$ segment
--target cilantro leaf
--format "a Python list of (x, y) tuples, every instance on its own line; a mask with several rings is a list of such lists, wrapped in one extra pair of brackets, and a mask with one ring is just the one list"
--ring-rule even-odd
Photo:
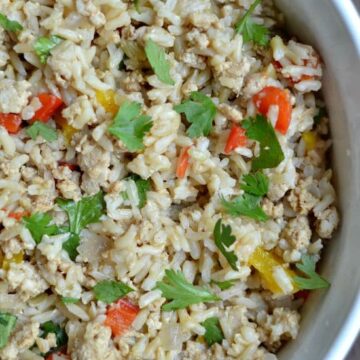
[(294, 279), (295, 283), (300, 289), (305, 290), (312, 290), (317, 289), (327, 288), (331, 285), (327, 280), (316, 273), (315, 262), (314, 258), (308, 255), (303, 255), (302, 259), (302, 263), (296, 263), (296, 267), (308, 277), (303, 277), (295, 276)]
[(211, 280), (211, 283), (216, 285), (220, 288), (219, 289), (223, 291), (228, 289), (232, 287), (234, 285), (236, 280), (232, 280), (220, 281)]
[(42, 64), (45, 64), (47, 60), (50, 55), (52, 49), (58, 45), (63, 39), (58, 36), (54, 35), (53, 35), (49, 37), (40, 37), (35, 41), (34, 46), (35, 53), (37, 54)]
[(139, 203), (138, 205), (140, 209), (144, 207), (146, 203), (147, 199), (147, 193), (150, 189), (150, 180), (146, 180), (141, 178), (138, 174), (133, 174), (129, 176), (125, 179), (133, 180), (134, 181), (137, 188), (138, 195), (139, 199)]
[(231, 230), (232, 230), (230, 225), (223, 225), (220, 218), (216, 223), (213, 233), (215, 243), (218, 248), (227, 260), (230, 265), (234, 270), (238, 270), (236, 263), (238, 259), (234, 251), (228, 251), (227, 248), (231, 246), (236, 240), (235, 236), (232, 235)]
[(267, 168), (273, 168), (279, 165), (284, 159), (284, 155), (274, 129), (271, 124), (267, 121), (265, 117), (261, 115), (257, 115), (256, 118), (251, 118), (247, 119), (242, 122), (242, 126), (246, 131), (246, 136), (251, 139), (260, 142), (260, 156), (256, 158), (252, 161), (252, 170), (256, 171), (257, 170)]
[(155, 42), (150, 39), (146, 41), (145, 50), (146, 55), (149, 62), (152, 68), (160, 81), (166, 84), (171, 85), (175, 84), (173, 80), (170, 75), (170, 63), (166, 60), (165, 51), (162, 47), (158, 46)]
[(108, 304), (112, 303), (125, 296), (130, 292), (135, 291), (131, 287), (121, 282), (112, 281), (108, 280), (98, 282), (93, 289), (96, 299)]
[(67, 344), (68, 340), (68, 337), (64, 329), (62, 328), (57, 324), (52, 321), (48, 321), (42, 324), (41, 324), (40, 328), (42, 331), (41, 337), (44, 338), (50, 333), (54, 333), (56, 337), (56, 349), (60, 348)]
[(19, 22), (12, 20), (9, 19), (5, 14), (1, 13), (0, 14), (0, 26), (4, 28), (6, 31), (15, 32), (20, 31), (24, 28), (23, 27)]
[(35, 121), (31, 126), (26, 129), (26, 133), (34, 140), (39, 136), (40, 136), (47, 141), (51, 142), (57, 139), (57, 131), (48, 125), (40, 121)]
[(314, 122), (316, 125), (320, 123), (321, 119), (326, 116), (327, 116), (327, 112), (325, 107), (320, 107), (317, 114), (314, 118)]
[(242, 177), (243, 182), (241, 185), (241, 189), (248, 193), (252, 195), (261, 197), (266, 195), (268, 191), (269, 187), (269, 180), (267, 176), (260, 172), (258, 172), (251, 174), (247, 174)]
[(173, 300), (169, 303), (163, 305), (162, 309), (165, 311), (169, 311), (186, 308), (187, 306), (203, 302), (208, 302), (217, 301), (221, 299), (216, 296), (203, 287), (193, 285), (187, 281), (181, 271), (169, 270), (165, 270), (165, 277), (163, 281), (156, 283), (156, 288), (162, 291), (162, 296), (169, 300)]
[(205, 332), (204, 337), (208, 345), (208, 346), (212, 346), (215, 343), (221, 343), (224, 338), (224, 335), (221, 329), (219, 319), (216, 317), (212, 317), (207, 319), (201, 324), (205, 329), (207, 331)]
[(120, 108), (114, 119), (113, 123), (108, 129), (109, 133), (110, 133), (122, 141), (129, 151), (133, 152), (140, 150), (144, 148), (143, 139), (146, 133), (151, 129), (152, 125), (151, 117), (144, 115), (140, 115), (141, 106), (139, 103), (126, 101)]
[(80, 299), (79, 298), (67, 297), (61, 297), (61, 300), (63, 304), (71, 304), (79, 302)]
[(1, 349), (6, 345), (11, 334), (16, 324), (17, 318), (13, 315), (9, 313), (6, 313), (0, 312), (0, 349)]
[(63, 243), (62, 248), (68, 253), (71, 260), (75, 261), (76, 258), (78, 254), (77, 247), (79, 246), (80, 242), (80, 238), (79, 234), (74, 233), (70, 233), (70, 238), (69, 236), (68, 240)]
[(262, 209), (259, 204), (261, 199), (260, 197), (245, 193), (244, 195), (236, 197), (232, 201), (228, 201), (224, 198), (221, 199), (222, 205), (227, 213), (233, 216), (241, 216), (241, 215), (249, 217), (259, 221), (265, 221), (269, 218)]
[(252, 20), (250, 16), (261, 1), (262, 0), (255, 0), (248, 10), (235, 26), (235, 33), (242, 33), (244, 43), (252, 41), (262, 46), (266, 46), (269, 41), (269, 30), (263, 25), (257, 24)]
[(58, 233), (58, 229), (57, 225), (53, 224), (49, 225), (52, 221), (52, 217), (48, 214), (44, 213), (35, 213), (28, 217), (23, 217), (22, 220), (25, 226), (30, 232), (36, 244), (40, 243), (44, 235), (53, 235)]
[(137, 12), (139, 13), (141, 12), (140, 7), (140, 0), (134, 0), (134, 5)]
[(207, 96), (200, 92), (192, 92), (190, 95), (190, 99), (186, 100), (182, 103), (174, 107), (174, 110), (179, 113), (185, 113), (186, 117), (188, 121), (192, 125), (187, 129), (187, 133), (191, 138), (202, 136), (208, 136), (212, 128), (212, 124), (216, 114), (216, 107), (211, 98)]

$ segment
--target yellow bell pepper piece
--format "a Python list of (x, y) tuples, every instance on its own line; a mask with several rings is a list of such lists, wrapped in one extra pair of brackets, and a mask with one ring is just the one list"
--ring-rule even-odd
[(3, 258), (1, 267), (2, 267), (3, 270), (9, 270), (10, 266), (11, 263), (15, 263), (19, 264), (19, 263), (23, 262), (24, 258), (24, 253), (25, 252), (21, 251), (20, 252), (14, 255), (13, 256), (13, 257), (9, 259)]
[(310, 151), (315, 149), (318, 139), (316, 134), (312, 131), (307, 131), (302, 134), (302, 138), (305, 144), (305, 147), (307, 151)]
[(67, 121), (64, 117), (60, 116), (59, 115), (56, 119), (56, 122), (58, 126), (60, 126), (61, 129), (64, 137), (67, 143), (70, 143), (72, 138), (75, 133), (79, 131), (67, 123)]
[(265, 284), (268, 289), (275, 294), (283, 294), (282, 290), (277, 283), (273, 276), (273, 272), (275, 267), (279, 266), (283, 266), (286, 273), (291, 279), (293, 287), (293, 294), (299, 290), (295, 284), (293, 280), (296, 275), (295, 272), (285, 267), (283, 261), (279, 257), (274, 254), (259, 247), (258, 247), (249, 258), (249, 264), (255, 268), (259, 272), (261, 277)]
[(96, 91), (96, 99), (105, 110), (113, 115), (115, 115), (119, 109), (119, 105), (117, 103), (116, 98), (116, 94), (113, 90), (101, 91), (97, 90), (99, 91)]

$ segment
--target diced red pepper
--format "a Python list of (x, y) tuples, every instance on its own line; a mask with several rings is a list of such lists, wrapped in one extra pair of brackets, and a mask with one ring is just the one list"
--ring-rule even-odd
[(246, 146), (247, 142), (247, 138), (245, 134), (245, 130), (239, 126), (235, 124), (233, 124), (230, 131), (224, 151), (225, 154), (230, 154), (235, 148)]
[(297, 292), (294, 295), (295, 298), (298, 299), (303, 299), (304, 301), (305, 302), (308, 298), (310, 294), (310, 291), (306, 290), (301, 290)]
[(275, 125), (275, 129), (281, 133), (285, 135), (290, 125), (292, 110), (292, 108), (288, 91), (273, 86), (269, 86), (264, 88), (259, 92), (253, 96), (253, 101), (257, 109), (262, 115), (266, 116), (269, 110), (270, 106), (278, 106), (278, 117)]
[(68, 167), (71, 171), (77, 171), (79, 170), (79, 166), (76, 164), (74, 164), (66, 162), (60, 161), (59, 164), (60, 166), (64, 166)]
[(176, 176), (179, 178), (183, 178), (186, 176), (186, 172), (189, 165), (189, 161), (190, 157), (189, 152), (188, 152), (191, 147), (189, 146), (190, 147), (186, 147), (181, 150), (177, 165), (176, 172)]
[(138, 306), (125, 299), (120, 299), (117, 303), (109, 307), (106, 313), (106, 317), (104, 325), (110, 327), (112, 331), (112, 335), (115, 337), (119, 336), (125, 333), (129, 328), (132, 324), (140, 310)]
[(46, 93), (42, 93), (38, 95), (38, 99), (39, 99), (42, 105), (42, 107), (35, 112), (35, 114), (31, 120), (32, 123), (36, 121), (41, 121), (45, 123), (49, 121), (49, 120), (60, 107), (62, 106), (63, 102), (61, 99), (56, 96), (52, 94)]
[(10, 212), (8, 216), (9, 218), (13, 218), (17, 220), (18, 221), (19, 221), (25, 216), (29, 216), (30, 214), (30, 212), (28, 211), (20, 211), (18, 212)]
[(70, 356), (61, 351), (62, 352), (55, 352), (50, 354), (46, 356), (45, 360), (70, 360)]
[(2, 126), (11, 134), (16, 134), (20, 129), (21, 124), (22, 120), (19, 114), (10, 114), (0, 113), (0, 126)]

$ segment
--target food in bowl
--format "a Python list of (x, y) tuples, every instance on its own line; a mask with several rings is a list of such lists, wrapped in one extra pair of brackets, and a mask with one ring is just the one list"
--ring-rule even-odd
[(2, 224), (0, 236), (0, 359), (9, 359), (261, 359), (271, 360), (286, 341), (297, 338), (301, 307), (311, 290), (326, 289), (330, 283), (315, 270), (324, 243), (334, 233), (339, 221), (326, 153), (331, 144), (326, 113), (321, 96), (322, 59), (313, 48), (283, 34), (282, 17), (269, 1), (183, 0), (120, 1), (44, 0), (37, 2), (19, 0), (0, 4), (0, 157), (0, 216)]

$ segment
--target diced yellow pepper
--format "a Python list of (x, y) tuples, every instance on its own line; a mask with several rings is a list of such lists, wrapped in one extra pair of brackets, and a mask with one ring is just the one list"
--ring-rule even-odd
[(7, 270), (5, 271), (9, 270), (10, 266), (11, 263), (15, 263), (19, 264), (19, 263), (23, 262), (24, 258), (24, 253), (25, 252), (21, 251), (20, 252), (14, 255), (13, 256), (13, 257), (9, 259), (3, 258), (2, 265), (2, 269)]
[(56, 122), (58, 126), (60, 126), (64, 137), (68, 144), (69, 143), (70, 143), (73, 136), (78, 130), (73, 127), (67, 123), (67, 121), (64, 117), (60, 116), (59, 115), (56, 119)]
[[(275, 294), (283, 294), (282, 290), (277, 283), (273, 276), (273, 271), (275, 267), (284, 265), (284, 263), (279, 257), (274, 254), (259, 247), (253, 252), (253, 253), (249, 259), (249, 264), (255, 268), (259, 273), (265, 284), (268, 289)], [(299, 290), (295, 284), (293, 280), (296, 275), (294, 271), (290, 270), (289, 268), (283, 267), (286, 273), (292, 280), (293, 290), (293, 294)]]
[(105, 110), (113, 115), (115, 115), (119, 109), (119, 105), (117, 103), (116, 98), (116, 94), (113, 90), (101, 91), (97, 90), (99, 91), (96, 91), (96, 98), (97, 100)]
[(318, 139), (316, 133), (315, 133), (312, 131), (307, 131), (309, 132), (304, 132), (302, 135), (303, 140), (305, 144), (305, 147), (307, 151), (311, 151), (311, 150), (315, 149)]

